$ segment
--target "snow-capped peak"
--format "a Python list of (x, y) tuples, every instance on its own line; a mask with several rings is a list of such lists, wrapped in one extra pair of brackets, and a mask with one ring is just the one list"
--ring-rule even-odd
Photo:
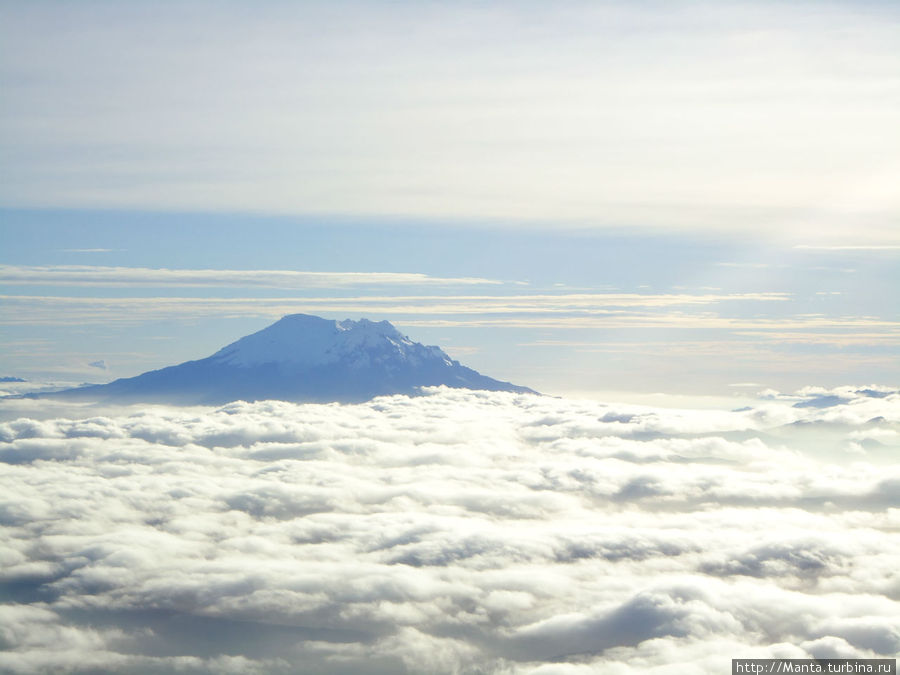
[(240, 339), (215, 353), (212, 358), (228, 365), (247, 367), (271, 363), (293, 368), (311, 368), (343, 361), (353, 363), (367, 364), (374, 359), (396, 358), (402, 361), (415, 361), (437, 358), (451, 365), (452, 360), (438, 347), (426, 347), (410, 340), (387, 321), (375, 322), (365, 319), (336, 321), (303, 314), (288, 315), (265, 329)]

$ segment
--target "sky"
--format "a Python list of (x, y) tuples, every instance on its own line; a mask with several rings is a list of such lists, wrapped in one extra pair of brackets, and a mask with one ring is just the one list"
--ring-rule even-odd
[(591, 2), (532, 3), (274, 2), (0, 2), (0, 280), (0, 375), (70, 382), (101, 382), (204, 356), (290, 312), (390, 321), (416, 341), (439, 345), (461, 362), (493, 376), (554, 394), (730, 393), (898, 380), (900, 329), (896, 288), (900, 280), (900, 64), (900, 8), (892, 2)]

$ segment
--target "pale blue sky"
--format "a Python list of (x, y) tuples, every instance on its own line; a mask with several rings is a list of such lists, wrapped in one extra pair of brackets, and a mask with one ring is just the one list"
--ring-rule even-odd
[(439, 344), (455, 357), (489, 374), (554, 393), (613, 391), (723, 392), (753, 388), (898, 381), (900, 338), (897, 293), (900, 271), (900, 11), (895, 3), (845, 2), (282, 3), (0, 2), (0, 286), (0, 374), (99, 381), (202, 356), (290, 311), (390, 320), (416, 340)]

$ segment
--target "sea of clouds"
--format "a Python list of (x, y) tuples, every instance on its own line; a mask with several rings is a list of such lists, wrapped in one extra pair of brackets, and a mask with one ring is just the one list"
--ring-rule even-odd
[(724, 673), (733, 657), (895, 657), (900, 647), (900, 392), (891, 388), (844, 388), (830, 391), (810, 389), (788, 396), (768, 391), (755, 405), (739, 410), (681, 410), (525, 395), (434, 389), (421, 398), (387, 397), (356, 405), (300, 405), (281, 402), (235, 403), (217, 409), (148, 407), (112, 411), (28, 401), (4, 401), (0, 442), (0, 672), (428, 673)]

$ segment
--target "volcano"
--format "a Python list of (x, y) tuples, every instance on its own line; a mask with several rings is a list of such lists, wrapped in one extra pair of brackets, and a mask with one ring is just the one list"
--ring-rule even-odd
[(71, 389), (52, 395), (121, 402), (144, 402), (186, 405), (218, 405), (237, 400), (282, 400), (300, 402), (361, 402), (380, 395), (402, 394), (415, 395), (424, 387), (442, 385), (454, 388), (525, 393), (537, 393), (530, 389), (488, 377), (455, 361), (437, 346), (426, 346), (411, 340), (386, 321), (374, 322), (366, 319), (337, 321), (304, 314), (292, 314), (257, 332), (239, 339), (206, 358), (187, 362), (104, 384)]

